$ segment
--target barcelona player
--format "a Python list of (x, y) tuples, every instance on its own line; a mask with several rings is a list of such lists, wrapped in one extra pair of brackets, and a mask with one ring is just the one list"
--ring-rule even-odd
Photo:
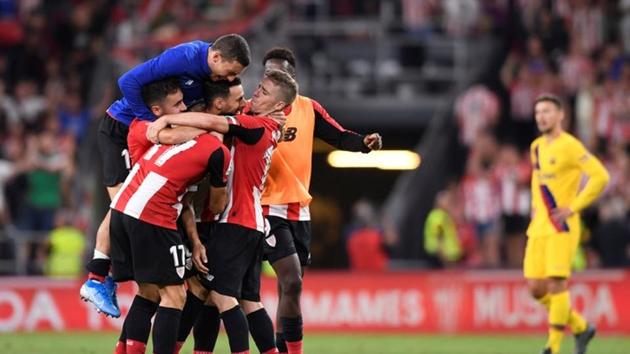
[[(556, 354), (560, 352), (560, 346), (565, 328), (569, 326), (575, 337), (575, 353), (582, 354), (586, 352), (587, 345), (595, 334), (595, 327), (587, 322), (576, 310), (571, 308), (568, 280), (571, 274), (571, 265), (578, 246), (580, 234), (580, 211), (589, 206), (602, 192), (609, 180), (609, 175), (599, 160), (588, 152), (580, 141), (564, 131), (561, 125), (564, 115), (562, 101), (554, 95), (545, 94), (537, 98), (534, 103), (536, 124), (542, 135), (532, 142), (530, 151), (533, 168), (531, 183), (532, 193), (532, 211), (531, 220), (527, 232), (528, 238), (524, 261), (524, 275), (527, 280), (532, 296), (548, 310), (549, 336), (543, 354)], [(580, 188), (583, 175), (588, 177), (586, 184)]]

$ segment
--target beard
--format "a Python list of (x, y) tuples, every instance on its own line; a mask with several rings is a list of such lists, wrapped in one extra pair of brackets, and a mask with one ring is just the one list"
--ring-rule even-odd
[(543, 134), (547, 134), (551, 133), (553, 129), (552, 127), (548, 127), (546, 128), (538, 126), (538, 130)]

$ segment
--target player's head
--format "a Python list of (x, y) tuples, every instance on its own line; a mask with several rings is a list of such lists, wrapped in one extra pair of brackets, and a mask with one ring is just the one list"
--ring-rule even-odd
[(269, 50), (265, 55), (263, 59), (262, 63), (266, 70), (274, 69), (286, 72), (294, 79), (296, 79), (296, 61), (294, 53), (288, 48), (284, 47), (276, 47)]
[(186, 106), (183, 101), (183, 94), (179, 85), (179, 81), (175, 78), (167, 78), (146, 84), (141, 89), (141, 94), (144, 102), (154, 115), (157, 117), (167, 114), (175, 114), (183, 112), (186, 110)]
[(265, 72), (263, 78), (254, 93), (251, 102), (251, 111), (256, 114), (265, 115), (273, 112), (277, 112), (282, 110), (288, 106), (294, 101), (297, 94), (298, 88), (297, 84), (291, 76), (283, 71), (273, 69)]
[(215, 81), (211, 81), (209, 80), (204, 82), (204, 99), (206, 106), (206, 112), (214, 114), (233, 114), (240, 113), (245, 105), (244, 90), (239, 78), (236, 78), (232, 81), (223, 80)]
[(233, 81), (250, 63), (251, 59), (251, 54), (249, 46), (246, 40), (241, 36), (237, 34), (230, 34), (219, 37), (213, 44), (208, 53), (208, 64), (212, 72), (210, 77), (212, 81), (223, 80)]
[(564, 117), (564, 111), (562, 102), (560, 98), (552, 94), (542, 94), (535, 99), (534, 106), (535, 119), (538, 128), (541, 133), (546, 134), (554, 133), (561, 128), (561, 123)]

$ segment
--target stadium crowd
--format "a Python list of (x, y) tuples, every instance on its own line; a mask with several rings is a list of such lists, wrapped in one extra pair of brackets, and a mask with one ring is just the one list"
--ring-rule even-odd
[[(548, 1), (515, 1), (522, 15), (519, 28), (497, 80), (481, 81), (461, 93), (454, 108), (466, 167), (451, 184), (436, 196), (436, 210), (426, 220), (424, 253), (432, 265), (449, 266), (519, 267), (522, 257), (529, 210), (529, 164), (528, 146), (536, 134), (532, 102), (538, 93), (551, 91), (564, 97), (568, 105), (570, 131), (601, 157), (612, 175), (611, 183), (597, 206), (585, 212), (584, 256), (579, 267), (614, 267), (630, 265), (630, 151), (630, 105), (627, 98), (630, 90), (630, 2), (559, 0), (550, 5)], [(136, 1), (9, 1), (0, 1), (0, 189), (0, 226), (4, 232), (38, 231), (29, 250), (28, 273), (41, 274), (47, 267), (47, 253), (60, 240), (74, 239), (70, 257), (81, 259), (87, 240), (77, 235), (91, 235), (94, 180), (79, 177), (81, 166), (89, 163), (91, 152), (83, 152), (89, 134), (114, 96), (111, 88), (95, 102), (89, 102), (90, 85), (110, 21), (117, 23), (115, 38), (118, 59), (130, 54), (129, 62), (136, 62), (143, 49), (128, 39), (140, 36), (161, 43), (199, 32), (198, 23), (219, 23), (252, 15), (269, 1), (176, 2), (187, 6), (151, 8), (139, 6)], [(457, 1), (403, 1), (399, 7), (406, 30), (423, 36), (435, 33), (482, 35), (507, 25), (506, 1), (464, 0), (466, 19), (462, 20), (462, 8)], [(351, 14), (374, 15), (379, 11), (378, 1), (334, 1), (329, 15), (340, 17)], [(292, 14), (312, 18), (316, 1), (302, 1), (293, 3)], [(0, 237), (0, 259), (14, 259), (9, 239)], [(53, 228), (69, 238), (47, 236)], [(38, 246), (48, 237), (47, 249)], [(11, 273), (11, 269), (0, 268), (0, 273)], [(395, 247), (387, 236), (387, 248)], [(73, 263), (68, 267), (81, 268)]]
[[(493, 268), (506, 266), (517, 267), (521, 264), (530, 209), (530, 177), (531, 169), (529, 145), (538, 134), (533, 112), (533, 102), (536, 96), (545, 92), (557, 94), (565, 100), (567, 116), (565, 120), (566, 128), (602, 159), (611, 175), (611, 182), (596, 205), (585, 212), (581, 251), (575, 265), (579, 270), (588, 267), (617, 267), (630, 265), (630, 104), (628, 100), (630, 87), (630, 68), (628, 39), (629, 1), (613, 4), (603, 1), (519, 1), (520, 21), (515, 25), (521, 35), (515, 35), (497, 80), (490, 79), (473, 84), (458, 96), (454, 110), (459, 129), (459, 142), (464, 163), (462, 174), (437, 196), (434, 212), (427, 218), (425, 232), (425, 251), (434, 264), (445, 267), (461, 264)], [(438, 244), (437, 237), (447, 240)]]

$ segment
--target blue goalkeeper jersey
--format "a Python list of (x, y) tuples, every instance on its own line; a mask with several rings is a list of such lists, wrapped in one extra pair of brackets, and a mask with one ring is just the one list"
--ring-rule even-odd
[(203, 80), (210, 79), (211, 72), (207, 58), (209, 49), (213, 44), (197, 40), (181, 44), (166, 50), (159, 55), (135, 67), (122, 75), (118, 81), (119, 87), (124, 97), (116, 101), (107, 109), (107, 113), (115, 119), (127, 125), (135, 118), (152, 121), (156, 119), (142, 99), (141, 90), (142, 86), (151, 82), (171, 77), (178, 77), (184, 97), (184, 102), (188, 107), (192, 102), (197, 102), (203, 98)]

